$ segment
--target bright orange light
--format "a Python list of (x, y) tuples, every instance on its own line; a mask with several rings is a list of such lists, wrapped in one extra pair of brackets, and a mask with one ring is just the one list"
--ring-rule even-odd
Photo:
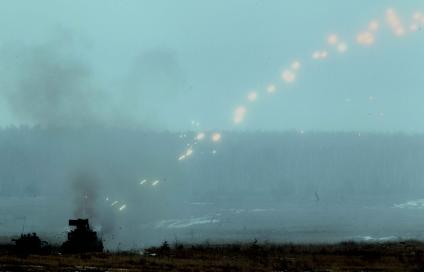
[(276, 86), (273, 84), (269, 84), (271, 85), (268, 85), (266, 89), (268, 93), (272, 94), (273, 93), (276, 91)]
[(254, 102), (257, 98), (257, 93), (254, 91), (253, 91), (249, 93), (247, 97), (247, 98), (250, 102)]
[(298, 61), (294, 61), (291, 66), (292, 69), (295, 70), (295, 71), (300, 69), (301, 65), (302, 64)]
[(282, 79), (286, 82), (288, 83), (292, 83), (296, 78), (296, 76), (292, 71), (288, 70), (284, 70), (282, 74)]
[(187, 149), (185, 156), (187, 157), (191, 155), (192, 155), (193, 151), (192, 148), (188, 148), (190, 149)]
[(196, 135), (196, 140), (200, 140), (199, 141), (204, 139), (205, 135), (205, 133), (201, 132)]
[(221, 139), (221, 134), (219, 133), (213, 133), (212, 136), (212, 141), (215, 142), (219, 142)]
[(315, 51), (312, 56), (313, 59), (319, 60), (326, 59), (328, 56), (328, 52), (324, 50), (320, 51)]
[(379, 22), (376, 20), (374, 20), (370, 22), (368, 26), (368, 30), (374, 32), (378, 30), (379, 28)]
[(405, 34), (405, 30), (399, 18), (394, 9), (388, 9), (386, 12), (386, 20), (393, 33), (397, 36), (402, 36)]
[(327, 38), (327, 43), (331, 45), (334, 45), (338, 43), (338, 36), (335, 34), (330, 34)]
[(365, 31), (358, 34), (356, 39), (359, 44), (364, 45), (370, 45), (374, 43), (375, 41), (374, 35), (371, 32)]
[(338, 44), (337, 47), (338, 52), (343, 53), (347, 51), (348, 47), (346, 43), (344, 42), (342, 42)]
[(246, 113), (246, 108), (244, 106), (240, 106), (238, 107), (237, 107), (234, 113), (234, 120), (233, 118), (234, 123), (239, 123), (243, 121)]

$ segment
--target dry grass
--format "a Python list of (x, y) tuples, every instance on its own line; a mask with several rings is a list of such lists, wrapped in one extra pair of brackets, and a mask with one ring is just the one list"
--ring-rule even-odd
[(348, 242), (332, 245), (259, 244), (255, 243), (246, 244), (212, 245), (201, 244), (197, 245), (176, 245), (170, 248), (166, 247), (150, 248), (142, 255), (132, 252), (73, 255), (61, 255), (55, 254), (43, 256), (32, 255), (25, 258), (21, 258), (5, 253), (0, 255), (0, 271), (397, 271), (424, 271), (424, 244), (416, 241), (408, 241), (404, 242), (373, 244)]

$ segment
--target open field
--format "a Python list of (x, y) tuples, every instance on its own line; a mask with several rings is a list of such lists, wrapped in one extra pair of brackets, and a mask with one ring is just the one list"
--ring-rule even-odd
[(255, 242), (240, 244), (214, 245), (210, 244), (186, 245), (180, 244), (147, 249), (142, 252), (122, 252), (95, 254), (71, 255), (54, 254), (43, 256), (33, 255), (23, 258), (8, 253), (4, 247), (0, 259), (0, 271), (335, 271), (424, 271), (424, 243), (415, 241), (406, 241), (404, 242), (376, 243), (367, 243), (345, 242), (337, 244), (259, 244)]

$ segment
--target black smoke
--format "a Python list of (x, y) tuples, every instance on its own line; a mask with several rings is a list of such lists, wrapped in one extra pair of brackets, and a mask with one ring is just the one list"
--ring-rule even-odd
[(70, 35), (64, 35), (37, 45), (8, 44), (0, 53), (0, 59), (5, 72), (1, 77), (4, 88), (2, 88), (1, 95), (13, 116), (24, 123), (52, 126), (81, 126), (101, 123), (103, 118), (100, 114), (104, 109), (98, 107), (102, 105), (102, 93), (94, 82), (90, 66), (81, 55), (80, 49), (75, 46), (75, 39)]
[(73, 197), (74, 197), (73, 203), (74, 207), (73, 216), (76, 218), (88, 218), (94, 220), (98, 218), (98, 212), (96, 208), (97, 202), (98, 192), (97, 188), (98, 184), (97, 180), (94, 175), (87, 172), (79, 172), (73, 179), (71, 184), (72, 188)]
[(186, 81), (178, 60), (176, 53), (168, 49), (144, 49), (129, 63), (129, 67), (114, 67), (111, 63), (111, 69), (120, 69), (125, 72), (123, 78), (118, 78), (111, 84), (91, 66), (90, 51), (79, 38), (68, 31), (36, 44), (5, 43), (0, 50), (0, 97), (12, 117), (20, 124), (37, 125), (53, 127), (86, 127), (90, 126), (115, 127), (169, 128), (169, 124), (176, 120), (166, 120), (181, 108), (181, 103), (188, 90)]

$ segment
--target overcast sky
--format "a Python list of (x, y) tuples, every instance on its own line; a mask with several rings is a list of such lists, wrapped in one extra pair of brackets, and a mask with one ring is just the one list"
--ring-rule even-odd
[[(73, 0), (30, 1), (2, 0), (0, 6), (0, 126), (25, 124), (68, 125), (92, 124), (108, 126), (143, 126), (159, 129), (179, 130), (193, 128), (190, 121), (195, 120), (204, 129), (248, 129), (285, 130), (289, 129), (331, 131), (340, 130), (424, 132), (424, 108), (422, 104), (424, 97), (424, 30), (409, 33), (413, 13), (418, 10), (424, 11), (424, 1), (372, 1), (366, 0), (346, 1), (332, 0), (309, 1), (256, 0), (172, 1), (100, 1)], [(408, 33), (398, 38), (392, 34), (384, 18), (387, 8), (395, 8)], [(357, 45), (356, 37), (374, 18), (380, 22), (380, 28), (375, 35), (375, 43), (369, 46)], [(281, 79), (281, 74), (296, 59), (302, 64), (294, 82), (287, 84)], [(327, 36), (335, 32), (349, 47), (343, 55), (327, 44)], [(233, 113), (236, 106), (247, 106), (246, 116), (240, 124), (233, 124)], [(328, 59), (318, 61), (311, 57), (315, 50), (328, 50)], [(254, 90), (258, 92), (257, 100), (253, 103), (246, 101), (246, 94)], [(271, 95), (265, 91), (267, 84), (275, 84), (278, 90)]]

